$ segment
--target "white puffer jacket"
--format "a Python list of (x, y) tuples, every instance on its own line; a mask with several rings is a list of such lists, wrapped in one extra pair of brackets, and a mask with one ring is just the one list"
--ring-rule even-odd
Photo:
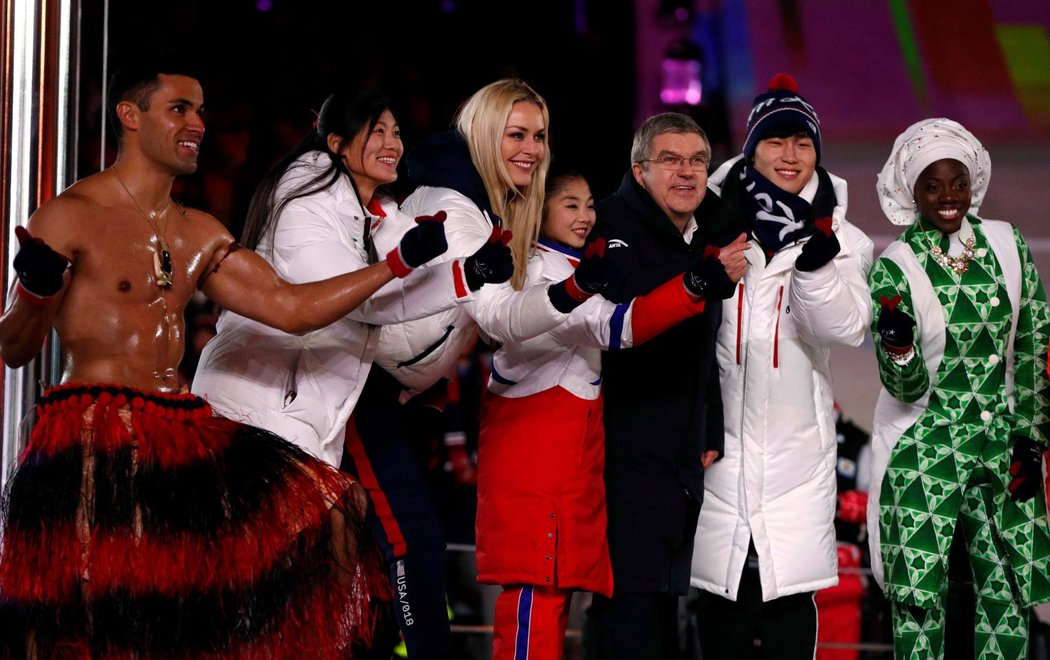
[[(717, 346), (725, 421), (725, 455), (705, 473), (705, 494), (695, 538), (691, 580), (692, 585), (735, 601), (751, 538), (758, 552), (763, 601), (820, 589), (837, 583), (836, 539), (833, 523), (836, 507), (836, 441), (829, 350), (833, 346), (859, 346), (867, 334), (871, 316), (867, 277), (872, 261), (873, 243), (845, 218), (847, 197), (845, 180), (830, 176), (837, 203), (832, 224), (842, 250), (829, 264), (808, 273), (793, 268), (805, 240), (786, 246), (767, 263), (760, 246), (754, 241), (746, 253), (748, 268), (733, 297), (725, 301)], [(709, 187), (718, 192), (735, 160), (725, 164), (710, 177)], [(819, 181), (815, 174), (799, 196), (813, 200)]]
[[(222, 313), (217, 326), (218, 333), (204, 348), (191, 389), (224, 415), (272, 431), (337, 467), (341, 459), (343, 430), (363, 387), (378, 345), (378, 325), (419, 317), (452, 307), (473, 297), (454, 266), (447, 261), (440, 266), (416, 271), (407, 277), (389, 282), (349, 315), (322, 329), (295, 336), (227, 311)], [(282, 277), (294, 283), (317, 281), (365, 267), (369, 260), (364, 238), (368, 225), (374, 232), (390, 222), (400, 228), (392, 242), (394, 246), (413, 221), (399, 222), (398, 206), (390, 200), (383, 204), (384, 218), (364, 210), (348, 180), (342, 178), (330, 188), (289, 202), (280, 214), (272, 246), (266, 238), (257, 250)], [(318, 151), (303, 155), (282, 177), (277, 194), (283, 195), (327, 166), (329, 158)]]
[[(410, 322), (385, 325), (381, 329), (376, 363), (397, 379), (406, 388), (406, 397), (421, 392), (452, 372), (460, 356), (477, 329), (476, 314), (486, 313), (485, 334), (495, 342), (520, 341), (541, 335), (567, 319), (568, 315), (557, 311), (549, 301), (546, 285), (534, 286), (519, 292), (510, 287), (485, 284), (475, 295), (471, 302)], [(444, 268), (444, 263), (458, 257), (468, 257), (479, 249), (490, 237), (493, 225), (487, 214), (466, 196), (450, 188), (422, 186), (416, 189), (402, 204), (402, 214), (396, 222), (385, 223), (376, 236), (376, 246), (382, 252), (393, 247), (416, 216), (446, 211), (445, 232), (448, 247), (447, 252), (420, 269)]]

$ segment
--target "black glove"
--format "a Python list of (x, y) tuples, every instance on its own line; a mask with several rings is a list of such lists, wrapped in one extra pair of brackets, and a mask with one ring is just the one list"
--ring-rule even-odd
[(1013, 502), (1024, 502), (1032, 499), (1043, 485), (1042, 463), (1043, 447), (1029, 438), (1021, 436), (1015, 436), (1012, 452), (1012, 458), (1009, 471), (1012, 478), (1008, 486)]
[(417, 225), (405, 233), (398, 246), (389, 252), (386, 258), (388, 264), (395, 276), (401, 278), (406, 277), (412, 270), (445, 252), (448, 248), (443, 224), (447, 214), (442, 210), (433, 215), (418, 216), (414, 219)]
[(14, 259), (13, 265), (20, 283), (27, 292), (42, 298), (53, 296), (61, 290), (63, 283), (63, 277), (69, 261), (45, 243), (42, 239), (31, 236), (27, 229), (21, 226), (16, 226), (15, 231), (16, 237), (19, 242), (19, 249)]
[(720, 300), (730, 298), (735, 290), (735, 284), (729, 277), (723, 265), (719, 259), (719, 248), (708, 244), (701, 258), (694, 264), (692, 268), (683, 274), (684, 285), (691, 295), (709, 300)]
[(911, 317), (898, 308), (901, 299), (901, 295), (895, 295), (892, 299), (885, 296), (880, 297), (881, 309), (876, 328), (884, 346), (892, 352), (901, 352), (907, 350), (914, 342), (914, 334), (913, 329), (915, 322)]
[(813, 271), (825, 265), (833, 259), (840, 251), (840, 244), (832, 229), (832, 217), (825, 217), (815, 221), (814, 225), (816, 230), (810, 238), (803, 246), (800, 254), (796, 260), (795, 267), (800, 271)]
[(587, 245), (582, 258), (576, 267), (573, 274), (561, 282), (555, 283), (548, 288), (548, 295), (553, 306), (562, 313), (569, 313), (592, 296), (606, 289), (609, 285), (610, 267), (604, 258), (606, 243), (604, 238), (599, 238)]
[(501, 283), (510, 279), (514, 272), (514, 265), (512, 253), (508, 245), (512, 237), (512, 231), (503, 229), (497, 224), (493, 228), (489, 238), (474, 254), (466, 258), (464, 264), (465, 278), (470, 289), (476, 292), (484, 283)]

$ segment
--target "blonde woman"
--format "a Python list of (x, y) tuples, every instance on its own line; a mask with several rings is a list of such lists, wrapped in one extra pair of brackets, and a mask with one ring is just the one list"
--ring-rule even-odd
[[(425, 390), (451, 371), (460, 353), (477, 328), (475, 316), (481, 310), (500, 310), (498, 317), (481, 319), (491, 339), (501, 342), (534, 338), (565, 320), (570, 311), (602, 287), (599, 260), (585, 260), (574, 276), (553, 285), (523, 290), (529, 254), (539, 235), (543, 209), (545, 180), (551, 157), (548, 145), (548, 113), (546, 101), (524, 81), (507, 77), (474, 92), (457, 113), (453, 129), (427, 137), (405, 158), (408, 178), (418, 186), (401, 206), (406, 214), (421, 213), (426, 209), (443, 209), (447, 214), (445, 229), (450, 255), (470, 254), (485, 245), (507, 245), (514, 256), (509, 287), (483, 287), (478, 293), (478, 305), (470, 304), (411, 323), (383, 327), (377, 361), (412, 395)], [(393, 247), (401, 235), (391, 225), (377, 235), (379, 248)], [(489, 274), (469, 267), (464, 277), (472, 287)]]
[[(522, 290), (529, 247), (538, 235), (544, 199), (544, 182), (550, 157), (547, 147), (547, 111), (545, 101), (524, 82), (508, 78), (486, 86), (469, 98), (458, 114), (454, 129), (423, 140), (407, 158), (407, 174), (418, 187), (402, 204), (402, 214), (425, 208), (445, 211), (446, 239), (453, 255), (474, 254), (478, 259), (453, 261), (453, 268), (462, 268), (464, 286), (476, 292), (473, 299), (458, 306), (462, 309), (382, 328), (376, 363), (384, 369), (372, 369), (355, 413), (357, 433), (347, 434), (342, 469), (359, 477), (375, 503), (380, 525), (379, 536), (398, 584), (398, 614), (412, 626), (403, 625), (410, 658), (445, 657), (434, 641), (413, 646), (409, 631), (423, 640), (447, 639), (443, 574), (444, 536), (428, 497), (426, 485), (414, 460), (405, 422), (412, 408), (400, 406), (403, 393), (420, 393), (451, 372), (484, 313), (486, 333), (502, 343), (538, 336), (564, 321), (572, 310), (602, 285), (601, 259), (584, 260), (574, 279)], [(398, 215), (378, 228), (374, 238), (379, 254), (394, 248), (408, 227)], [(513, 286), (493, 287), (511, 277)]]

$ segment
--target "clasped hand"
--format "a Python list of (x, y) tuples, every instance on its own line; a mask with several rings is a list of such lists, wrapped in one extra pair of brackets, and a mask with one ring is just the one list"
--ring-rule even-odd
[(692, 295), (710, 300), (727, 299), (733, 295), (736, 285), (746, 272), (747, 262), (744, 253), (750, 246), (746, 234), (742, 234), (722, 249), (712, 245), (706, 247), (702, 256), (683, 276), (685, 286)]
[(433, 215), (422, 215), (415, 218), (416, 226), (406, 232), (398, 246), (387, 255), (387, 263), (396, 277), (405, 277), (416, 268), (444, 253), (448, 249), (444, 226), (447, 214), (442, 210)]
[(19, 244), (19, 249), (13, 261), (13, 265), (21, 285), (27, 291), (42, 298), (53, 296), (61, 290), (65, 271), (69, 264), (69, 260), (57, 252), (38, 237), (33, 237), (25, 227), (16, 226), (15, 234)]

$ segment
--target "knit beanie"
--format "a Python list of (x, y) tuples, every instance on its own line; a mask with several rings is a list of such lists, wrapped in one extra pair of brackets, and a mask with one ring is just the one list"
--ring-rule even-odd
[(819, 119), (813, 107), (799, 94), (796, 82), (793, 77), (785, 73), (779, 73), (770, 80), (768, 91), (755, 97), (747, 123), (747, 132), (743, 152), (746, 161), (751, 162), (758, 143), (772, 129), (789, 131), (793, 129), (807, 133), (813, 140), (818, 165), (821, 157), (821, 145)]

